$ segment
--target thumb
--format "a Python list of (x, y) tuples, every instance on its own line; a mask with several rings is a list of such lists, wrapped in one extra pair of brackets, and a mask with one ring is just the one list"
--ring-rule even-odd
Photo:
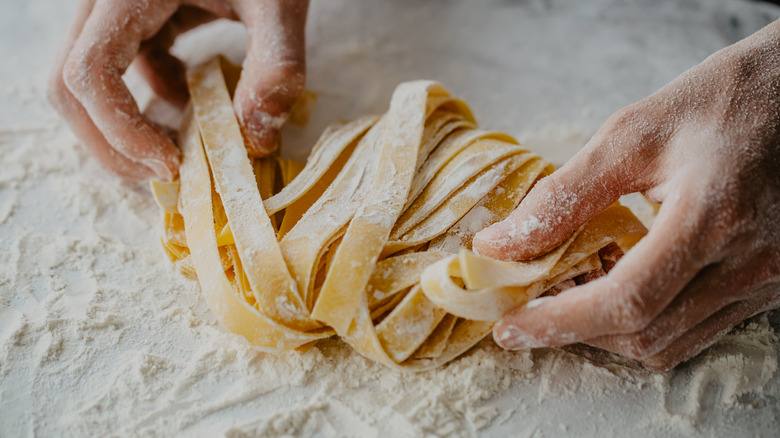
[(234, 101), (235, 110), (240, 122), (250, 156), (265, 156), (275, 149), (279, 132), (286, 121), (291, 108), (303, 91), (305, 83), (305, 28), (308, 0), (283, 1), (279, 0), (264, 1), (244, 0), (238, 2), (237, 12), (247, 26), (249, 37), (247, 54), (236, 90)]
[(642, 189), (632, 169), (638, 169), (635, 163), (642, 154), (632, 154), (633, 146), (642, 142), (639, 135), (630, 135), (630, 125), (620, 121), (625, 116), (615, 116), (597, 133), (585, 147), (560, 169), (537, 183), (514, 211), (505, 219), (477, 233), (473, 240), (473, 248), (479, 254), (502, 260), (524, 260), (544, 254), (562, 242), (587, 221), (617, 200), (621, 195)]

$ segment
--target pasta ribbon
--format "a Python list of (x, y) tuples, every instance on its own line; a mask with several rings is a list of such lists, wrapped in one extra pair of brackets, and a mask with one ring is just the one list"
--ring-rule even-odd
[[(614, 254), (629, 250), (647, 231), (627, 208), (615, 204), (595, 217), (560, 246), (535, 260), (512, 263), (483, 258), (469, 251), (474, 233), (508, 216), (538, 180), (554, 172), (551, 164), (502, 133), (479, 130), (468, 106), (434, 81), (405, 82), (395, 90), (387, 113), (332, 125), (322, 134), (305, 164), (282, 159), (278, 153), (261, 159), (249, 158), (231, 102), (238, 71), (220, 57), (187, 72), (192, 100), (181, 127), (180, 145), (183, 159), (178, 182), (151, 184), (162, 213), (163, 231), (161, 239), (166, 252), (184, 274), (197, 277), (210, 308), (221, 324), (266, 352), (303, 348), (322, 338), (338, 335), (364, 356), (391, 367), (418, 370), (439, 366), (462, 354), (489, 333), (494, 322), (513, 309), (538, 296), (614, 265)], [(601, 263), (606, 249), (610, 249), (611, 264)], [(294, 120), (306, 120), (306, 114), (295, 114)]]

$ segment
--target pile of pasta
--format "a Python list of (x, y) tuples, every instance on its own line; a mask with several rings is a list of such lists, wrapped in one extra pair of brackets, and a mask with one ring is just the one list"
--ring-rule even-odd
[(507, 134), (479, 130), (469, 108), (434, 81), (412, 81), (397, 86), (386, 114), (337, 123), (326, 129), (303, 164), (273, 156), (257, 159), (249, 158), (230, 99), (241, 71), (218, 58), (187, 72), (192, 101), (179, 134), (182, 157), (179, 180), (171, 183), (152, 182), (153, 192), (163, 211), (163, 247), (182, 272), (197, 278), (210, 308), (223, 326), (264, 350), (275, 351), (304, 348), (323, 338), (337, 335), (364, 356), (391, 367), (418, 370), (440, 366), (465, 352), (489, 333), (496, 319), (527, 301), (607, 269), (614, 257), (634, 245), (647, 231), (628, 209), (616, 204), (600, 214), (553, 251), (532, 261), (512, 263), (497, 261), (471, 253), (471, 239), (477, 231), (506, 217), (538, 180), (554, 171), (550, 163), (525, 149)]

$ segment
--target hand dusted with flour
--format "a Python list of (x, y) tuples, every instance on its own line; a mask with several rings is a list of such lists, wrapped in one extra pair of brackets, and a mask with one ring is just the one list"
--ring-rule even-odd
[(170, 181), (178, 170), (179, 154), (171, 138), (143, 116), (121, 77), (133, 61), (159, 96), (182, 108), (188, 100), (184, 64), (168, 52), (178, 35), (201, 24), (219, 18), (239, 20), (246, 24), (249, 34), (247, 56), (243, 66), (247, 73), (238, 83), (234, 104), (248, 149), (253, 156), (265, 156), (275, 148), (279, 130), (286, 120), (291, 107), (303, 91), (305, 80), (305, 26), (308, 0), (154, 0), (81, 0), (81, 5), (53, 68), (49, 82), (49, 101), (67, 121), (73, 130), (104, 166), (127, 178), (142, 179), (152, 176)]
[(546, 252), (623, 194), (640, 191), (662, 205), (650, 234), (605, 277), (517, 311), (503, 319), (494, 330), (498, 343), (512, 349), (562, 345), (583, 341), (644, 362), (653, 368), (666, 369), (696, 354), (744, 319), (780, 305), (780, 233), (776, 227), (780, 214), (780, 22), (775, 22), (746, 40), (718, 52), (649, 97), (615, 114), (597, 133), (586, 147), (557, 172), (539, 183), (508, 219), (477, 234), (473, 245), (482, 254), (506, 260), (525, 259)]

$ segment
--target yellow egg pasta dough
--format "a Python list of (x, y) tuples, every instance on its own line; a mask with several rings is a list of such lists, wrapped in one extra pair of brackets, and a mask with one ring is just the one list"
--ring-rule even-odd
[(187, 72), (192, 100), (179, 134), (182, 157), (179, 181), (151, 184), (163, 216), (162, 246), (183, 274), (197, 278), (207, 302), (221, 324), (266, 352), (304, 348), (320, 339), (337, 335), (366, 357), (391, 367), (418, 370), (439, 366), (465, 352), (489, 333), (494, 322), (507, 312), (540, 295), (607, 268), (605, 253), (627, 251), (647, 232), (627, 208), (615, 204), (594, 218), (557, 248), (535, 260), (513, 263), (496, 261), (470, 252), (473, 233), (506, 217), (538, 180), (553, 172), (553, 166), (503, 133), (479, 130), (468, 106), (434, 81), (411, 81), (397, 86), (386, 114), (334, 124), (323, 132), (305, 164), (282, 159), (278, 153), (260, 160), (248, 157), (230, 98), (240, 71), (219, 57)]

